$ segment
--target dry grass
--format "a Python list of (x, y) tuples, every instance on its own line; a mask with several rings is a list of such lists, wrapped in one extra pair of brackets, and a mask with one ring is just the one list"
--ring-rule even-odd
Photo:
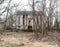
[(60, 38), (59, 34), (60, 36), (60, 33), (55, 32), (53, 33), (48, 33), (48, 36), (42, 37), (41, 33), (37, 34), (39, 35), (37, 36), (33, 33), (29, 33), (25, 32), (27, 33), (21, 32), (2, 32), (4, 33), (0, 34), (0, 47), (60, 47), (60, 41), (59, 43)]

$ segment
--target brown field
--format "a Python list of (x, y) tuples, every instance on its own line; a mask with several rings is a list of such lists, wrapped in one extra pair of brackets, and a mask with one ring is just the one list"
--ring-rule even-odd
[(36, 33), (39, 35), (37, 35), (33, 32), (1, 32), (0, 35), (0, 47), (60, 47), (60, 33), (56, 32), (49, 32), (48, 35), (47, 35), (43, 37), (41, 33)]

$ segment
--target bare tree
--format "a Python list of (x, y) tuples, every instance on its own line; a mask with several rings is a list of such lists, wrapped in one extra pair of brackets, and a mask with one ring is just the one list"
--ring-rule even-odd
[(4, 1), (5, 0), (0, 0), (0, 4), (2, 4)]
[(36, 12), (35, 7), (38, 2), (34, 0), (31, 0), (31, 2), (29, 2), (29, 6), (32, 8), (32, 12), (33, 24), (33, 29), (36, 33), (37, 31), (37, 24), (35, 19), (37, 18), (35, 14), (35, 10)]
[(29, 2), (30, 7), (31, 5), (32, 10), (32, 14), (33, 16), (32, 15), (33, 19), (33, 29), (35, 32), (35, 6), (34, 8), (35, 4), (34, 0), (32, 0), (31, 3)]
[(56, 4), (58, 0), (57, 1), (55, 0), (51, 1), (53, 0), (49, 0), (50, 4), (49, 5), (49, 10), (48, 14), (50, 18), (50, 22), (49, 20), (50, 24), (49, 22), (50, 26), (50, 32), (52, 29), (52, 17), (56, 7)]
[(4, 30), (5, 30), (7, 19), (9, 11), (9, 8), (11, 0), (9, 0), (8, 6), (6, 8), (6, 13), (7, 11), (6, 18), (6, 19), (4, 23)]
[[(2, 12), (0, 12), (0, 15), (4, 14), (5, 13), (6, 14), (6, 18), (4, 23), (4, 31), (6, 26), (6, 23), (7, 23), (8, 18), (10, 14), (10, 19), (11, 19), (11, 25), (13, 25), (12, 23), (13, 23), (13, 15), (12, 15), (12, 11), (13, 11), (14, 6), (15, 8), (18, 7), (20, 2), (18, 4), (12, 4), (12, 6), (10, 6), (12, 0), (7, 0), (7, 1), (10, 1), (8, 2), (6, 7), (0, 8), (0, 10), (4, 10)], [(4, 0), (5, 1), (5, 0)], [(6, 13), (5, 12), (6, 12)]]

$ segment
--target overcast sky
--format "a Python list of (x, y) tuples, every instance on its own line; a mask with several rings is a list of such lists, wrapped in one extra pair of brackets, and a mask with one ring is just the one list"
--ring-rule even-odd
[[(19, 2), (19, 6), (20, 5), (18, 9), (21, 8), (22, 8), (21, 11), (22, 9), (25, 10), (23, 9), (30, 10), (30, 7), (28, 5), (28, 0), (12, 0), (11, 5), (14, 4), (18, 4)], [(24, 7), (23, 8), (23, 6), (24, 6)]]
[[(13, 4), (18, 4), (19, 3), (19, 7), (18, 8), (19, 11), (21, 7), (21, 10), (25, 10), (26, 9), (26, 10), (31, 10), (31, 8), (28, 3), (29, 3), (29, 1), (31, 1), (31, 0), (28, 1), (28, 0), (11, 0), (11, 2), (10, 5), (12, 6)], [(8, 0), (6, 0), (7, 2), (4, 3), (5, 4), (0, 6), (1, 7), (1, 6), (7, 6), (7, 2), (8, 2)], [(48, 7), (48, 4), (47, 4), (47, 7)], [(58, 5), (60, 4), (60, 2), (59, 3)], [(23, 8), (22, 6), (24, 6)], [(36, 0), (35, 1), (36, 1)], [(60, 0), (59, 0), (60, 1)], [(60, 10), (60, 9), (59, 9)]]
[[(26, 10), (24, 9), (29, 10), (31, 9), (29, 5), (28, 7), (28, 0), (11, 0), (10, 6), (11, 5), (12, 7), (12, 5), (20, 3), (19, 4), (18, 11), (21, 7), (21, 10)], [(9, 0), (6, 0), (1, 6), (0, 4), (0, 8), (6, 7), (8, 4)], [(2, 14), (5, 15), (5, 14), (6, 13)], [(24, 6), (24, 7), (23, 8), (23, 6)]]

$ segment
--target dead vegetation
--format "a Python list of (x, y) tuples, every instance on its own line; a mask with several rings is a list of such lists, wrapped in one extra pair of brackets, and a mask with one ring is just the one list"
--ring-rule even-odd
[(4, 33), (0, 34), (0, 47), (60, 47), (60, 33), (54, 32), (49, 32), (47, 36), (44, 37), (43, 38), (41, 33), (38, 33), (37, 37), (33, 32), (29, 33), (31, 32), (2, 32)]

